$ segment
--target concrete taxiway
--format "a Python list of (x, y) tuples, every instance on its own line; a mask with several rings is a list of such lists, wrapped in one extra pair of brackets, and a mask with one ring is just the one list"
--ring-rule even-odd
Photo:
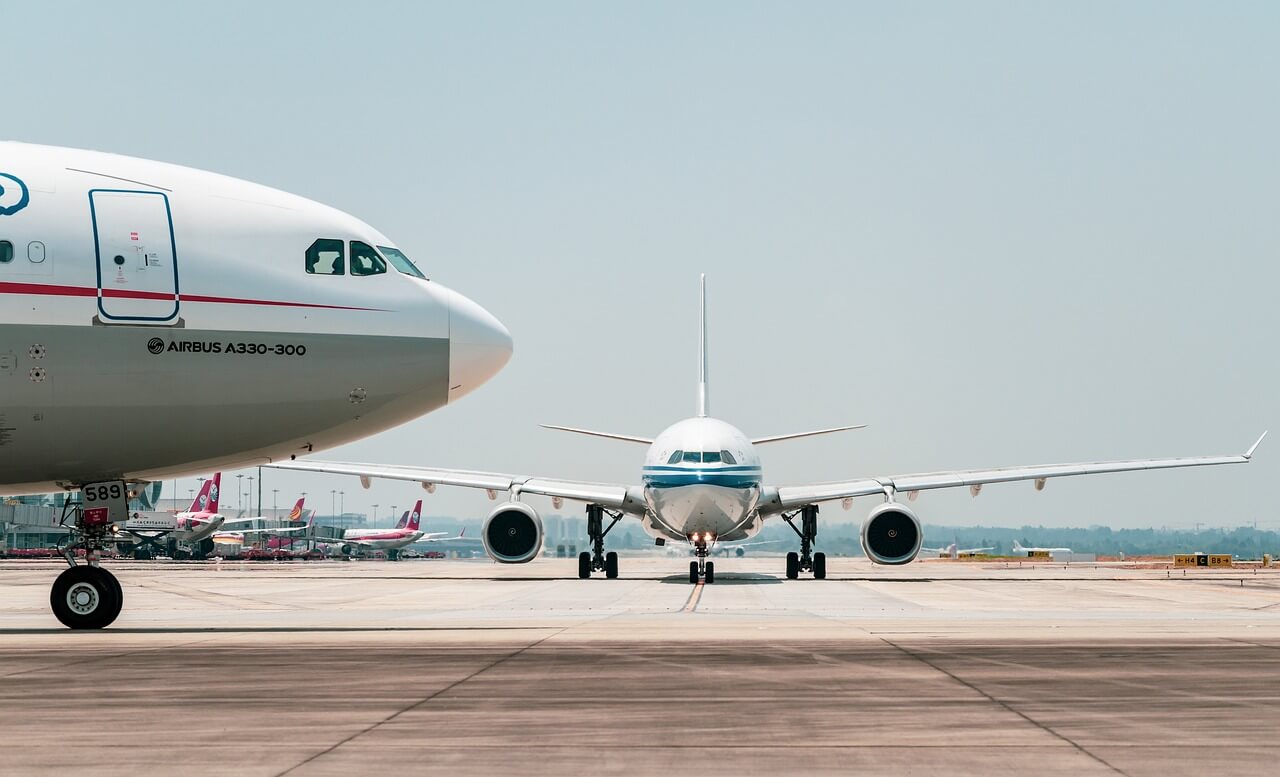
[(577, 581), (575, 561), (541, 560), (518, 568), (473, 561), (254, 563), (114, 562), (125, 591), (125, 610), (111, 630), (95, 633), (65, 631), (48, 612), (48, 588), (59, 567), (49, 562), (0, 562), (0, 772), (51, 775), (91, 766), (97, 774), (346, 774), (379, 771), (454, 774), (989, 774), (998, 768), (1012, 773), (1158, 775), (1195, 767), (1219, 775), (1265, 772), (1280, 756), (1280, 578), (1274, 570), (1181, 571), (1125, 567), (928, 562), (887, 570), (856, 560), (833, 560), (828, 581), (782, 581), (779, 558), (717, 559), (717, 583), (693, 588), (684, 576), (687, 559), (624, 558), (622, 579)]

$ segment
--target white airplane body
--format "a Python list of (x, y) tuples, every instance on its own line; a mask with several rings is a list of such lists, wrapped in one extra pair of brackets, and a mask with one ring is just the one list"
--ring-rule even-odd
[(406, 514), (394, 529), (366, 529), (360, 530), (346, 529), (340, 538), (306, 538), (321, 544), (343, 546), (344, 553), (349, 553), (355, 548), (390, 551), (398, 550), (414, 543), (426, 541), (440, 541), (457, 538), (449, 537), (447, 532), (426, 533), (420, 530), (422, 501), (418, 500), (414, 508)]
[(934, 555), (938, 558), (946, 558), (957, 559), (963, 557), (984, 553), (994, 550), (994, 547), (963, 548), (959, 548), (955, 542), (944, 548), (934, 548), (922, 547), (920, 552)]
[(1012, 551), (1014, 555), (1023, 555), (1027, 556), (1038, 555), (1051, 555), (1059, 553), (1069, 554), (1073, 552), (1071, 548), (1063, 547), (1023, 547), (1018, 540), (1014, 540), (1012, 544)]
[[(689, 542), (699, 559), (690, 565), (690, 582), (713, 581), (713, 566), (704, 560), (718, 542), (743, 541), (757, 535), (766, 519), (779, 515), (800, 537), (801, 551), (787, 554), (787, 578), (809, 570), (818, 578), (826, 577), (825, 554), (811, 552), (817, 535), (818, 506), (838, 501), (848, 508), (856, 497), (877, 496), (884, 500), (862, 524), (861, 541), (865, 554), (878, 564), (907, 564), (920, 553), (923, 538), (920, 521), (909, 507), (897, 499), (899, 493), (913, 499), (918, 491), (967, 486), (975, 497), (984, 484), (1033, 480), (1038, 491), (1052, 477), (1249, 462), (1258, 442), (1243, 455), (1102, 462), (927, 473), (779, 487), (766, 485), (757, 445), (853, 428), (849, 427), (753, 439), (726, 422), (708, 416), (705, 291), (702, 287), (698, 416), (675, 423), (653, 439), (558, 426), (551, 428), (647, 445), (639, 485), (593, 483), (532, 476), (408, 466), (300, 461), (276, 465), (282, 468), (359, 476), (366, 486), (373, 477), (419, 481), (429, 492), (439, 484), (485, 489), (492, 499), (504, 491), (510, 500), (491, 511), (481, 533), (489, 557), (503, 563), (526, 563), (537, 556), (543, 544), (540, 515), (522, 499), (528, 494), (550, 497), (556, 507), (565, 499), (587, 503), (587, 528), (594, 550), (580, 554), (579, 576), (603, 570), (608, 578), (618, 576), (617, 553), (603, 553), (603, 538), (623, 516), (634, 516), (652, 538)], [(605, 527), (606, 514), (614, 521)]]
[[(0, 141), (0, 446), (0, 495), (32, 494), (104, 484), (114, 505), (129, 485), (223, 468), (261, 464), (360, 439), (435, 410), (467, 394), (502, 368), (511, 355), (511, 336), (487, 310), (428, 278), (387, 237), (354, 216), (295, 195), (205, 171), (100, 152)], [(58, 619), (76, 628), (101, 628), (119, 613), (119, 585), (96, 565), (97, 551), (111, 539), (101, 525), (77, 514), (77, 538), (91, 560), (85, 570), (68, 569), (51, 598)], [(217, 521), (186, 516), (195, 537)]]

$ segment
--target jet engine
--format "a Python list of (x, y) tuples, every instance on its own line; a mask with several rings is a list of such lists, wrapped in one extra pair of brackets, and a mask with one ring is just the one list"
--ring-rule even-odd
[(492, 511), (483, 525), (482, 538), (485, 551), (495, 562), (515, 564), (529, 562), (537, 556), (543, 546), (543, 527), (539, 515), (532, 507), (520, 502), (511, 502), (500, 505)]
[(887, 502), (874, 509), (862, 525), (860, 539), (864, 553), (875, 563), (887, 565), (907, 564), (914, 559), (920, 550), (923, 537), (921, 525), (914, 513), (903, 504)]

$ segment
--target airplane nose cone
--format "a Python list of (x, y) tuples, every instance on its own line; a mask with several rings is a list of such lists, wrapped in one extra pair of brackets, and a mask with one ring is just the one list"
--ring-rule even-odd
[(508, 363), (513, 351), (513, 342), (509, 331), (489, 312), (463, 295), (449, 291), (450, 326), (449, 386), (448, 401), (452, 403), (479, 387), (502, 369)]

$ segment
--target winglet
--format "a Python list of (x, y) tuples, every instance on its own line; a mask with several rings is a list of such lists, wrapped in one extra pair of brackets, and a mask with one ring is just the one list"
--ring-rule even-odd
[(1253, 444), (1244, 455), (1245, 460), (1250, 460), (1258, 447), (1266, 436), (1268, 432), (1264, 431), (1254, 444)]

